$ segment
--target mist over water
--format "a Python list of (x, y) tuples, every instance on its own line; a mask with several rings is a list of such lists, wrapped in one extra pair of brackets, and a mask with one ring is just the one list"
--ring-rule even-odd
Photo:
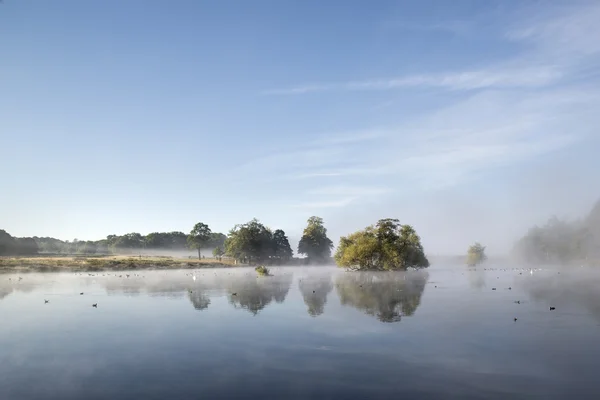
[(518, 264), (492, 263), (473, 269), (461, 265), (435, 264), (426, 271), (352, 273), (329, 267), (273, 267), (271, 277), (258, 277), (251, 268), (65, 274), (8, 274), (0, 276), (0, 349), (0, 399), (193, 398), (200, 393), (208, 398), (388, 398), (400, 395), (415, 398), (529, 398), (560, 399), (577, 393), (581, 398), (593, 398), (600, 394), (596, 381), (596, 368), (600, 354), (599, 271), (592, 268), (558, 269), (540, 265), (530, 269)]

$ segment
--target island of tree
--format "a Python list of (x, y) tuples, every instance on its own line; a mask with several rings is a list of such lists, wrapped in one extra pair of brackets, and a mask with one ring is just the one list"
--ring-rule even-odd
[(466, 263), (470, 266), (475, 266), (483, 262), (487, 259), (485, 252), (485, 246), (483, 246), (477, 242), (470, 246), (467, 252), (467, 258)]
[(339, 246), (335, 255), (337, 265), (355, 270), (405, 270), (409, 268), (423, 268), (429, 266), (429, 262), (425, 255), (418, 235), (410, 225), (401, 225), (397, 219), (382, 219), (374, 226), (370, 226), (361, 231), (356, 232), (346, 237), (341, 237)]

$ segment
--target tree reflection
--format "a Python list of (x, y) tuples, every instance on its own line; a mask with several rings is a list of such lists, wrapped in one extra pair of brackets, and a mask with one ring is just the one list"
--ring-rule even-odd
[(193, 306), (196, 310), (202, 310), (207, 309), (211, 302), (210, 299), (207, 295), (200, 291), (190, 291), (192, 292), (188, 292), (188, 297), (191, 302)]
[(336, 280), (336, 290), (342, 304), (354, 307), (369, 315), (376, 316), (381, 322), (399, 322), (402, 316), (408, 316), (413, 315), (420, 303), (420, 299), (425, 287), (428, 277), (427, 272), (421, 271), (409, 272), (361, 272), (340, 274)]
[(315, 317), (323, 314), (325, 305), (327, 301), (327, 297), (333, 288), (331, 277), (331, 274), (324, 275), (308, 276), (299, 281), (299, 289), (302, 294), (305, 303), (308, 308), (307, 312), (310, 316)]
[(292, 274), (283, 274), (267, 277), (250, 278), (246, 277), (231, 277), (226, 282), (229, 293), (228, 297), (230, 303), (235, 307), (245, 309), (255, 315), (274, 300), (278, 303), (282, 303), (285, 299), (289, 291), (292, 280)]

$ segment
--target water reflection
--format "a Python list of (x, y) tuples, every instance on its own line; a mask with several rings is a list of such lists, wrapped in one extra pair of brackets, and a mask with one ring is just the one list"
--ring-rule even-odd
[(413, 315), (420, 303), (421, 297), (428, 279), (428, 273), (421, 271), (414, 272), (367, 272), (345, 273), (338, 276), (335, 285), (341, 304), (351, 306), (369, 315), (374, 316), (382, 322), (399, 322), (402, 316), (408, 316)]
[(245, 309), (255, 315), (272, 302), (282, 303), (288, 294), (294, 274), (285, 271), (279, 272), (269, 277), (257, 277), (254, 273), (247, 270), (237, 270), (230, 272), (225, 270), (216, 272), (186, 272), (176, 271), (166, 274), (159, 274), (147, 273), (145, 277), (113, 278), (98, 281), (106, 288), (108, 295), (136, 295), (143, 292), (153, 297), (181, 298), (186, 295), (196, 310), (206, 310), (211, 303), (211, 296), (226, 294), (230, 304), (237, 308)]
[(211, 302), (209, 297), (205, 294), (203, 292), (197, 291), (191, 291), (188, 293), (188, 297), (192, 304), (195, 309), (201, 311), (201, 310), (205, 310), (209, 306)]
[(564, 306), (576, 308), (582, 308), (588, 311), (596, 320), (600, 321), (600, 283), (600, 271), (596, 270), (592, 270), (573, 268), (574, 269), (558, 271), (548, 270), (536, 274), (534, 279), (528, 279), (523, 282), (523, 287), (533, 300), (546, 302), (548, 306)]
[(282, 273), (274, 276), (266, 277), (249, 278), (243, 277), (234, 277), (226, 280), (227, 286), (229, 301), (234, 307), (244, 309), (255, 315), (274, 300), (277, 303), (283, 303), (289, 291), (292, 281), (293, 275), (289, 273)]
[(331, 276), (331, 274), (325, 274), (321, 275), (310, 275), (299, 280), (298, 286), (308, 310), (307, 311), (310, 316), (315, 317), (323, 314), (328, 294), (332, 291), (333, 287)]

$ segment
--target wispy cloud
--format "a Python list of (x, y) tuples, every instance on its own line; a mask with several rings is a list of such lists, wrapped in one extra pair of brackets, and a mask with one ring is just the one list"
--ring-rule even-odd
[(296, 208), (311, 209), (334, 208), (338, 208), (347, 206), (356, 199), (353, 197), (340, 198), (342, 199), (324, 201), (308, 202), (293, 204), (292, 207)]
[(442, 74), (416, 75), (386, 79), (367, 80), (338, 83), (316, 84), (300, 86), (282, 89), (267, 90), (263, 94), (274, 95), (289, 95), (333, 91), (380, 91), (414, 87), (423, 87), (440, 88), (454, 90), (471, 90), (489, 88), (539, 87), (550, 84), (561, 78), (562, 72), (555, 67), (548, 64), (526, 68), (475, 70)]
[(487, 67), (431, 74), (421, 74), (388, 79), (376, 79), (304, 85), (269, 91), (269, 94), (304, 94), (331, 91), (383, 91), (409, 87), (464, 91), (452, 103), (392, 125), (356, 132), (322, 136), (308, 143), (310, 163), (285, 162), (299, 157), (292, 152), (278, 157), (286, 170), (278, 177), (294, 182), (294, 193), (303, 200), (294, 207), (307, 208), (339, 208), (357, 204), (371, 196), (390, 196), (405, 188), (409, 190), (437, 188), (460, 184), (487, 172), (522, 162), (572, 146), (594, 134), (593, 129), (600, 121), (596, 111), (600, 104), (600, 92), (594, 87), (580, 85), (574, 77), (582, 71), (593, 70), (600, 60), (600, 42), (594, 39), (600, 36), (600, 5), (572, 8), (568, 12), (531, 19), (522, 19), (505, 32), (505, 38), (522, 46), (514, 55)]
[[(504, 33), (504, 37), (511, 41), (521, 43), (529, 47), (523, 53), (487, 67), (440, 73), (431, 73), (374, 79), (364, 79), (341, 82), (326, 82), (297, 85), (285, 88), (277, 88), (264, 91), (264, 95), (297, 95), (324, 92), (355, 91), (381, 91), (420, 87), (450, 90), (474, 90), (506, 88), (530, 88), (543, 87), (560, 81), (579, 68), (583, 58), (590, 62), (590, 57), (600, 54), (600, 47), (598, 22), (600, 18), (600, 3), (593, 3), (582, 7), (558, 8), (544, 13), (536, 12), (534, 17), (524, 19), (516, 23)], [(465, 30), (465, 23), (444, 23), (428, 25), (421, 25), (404, 22), (398, 25), (407, 29), (436, 30)], [(593, 66), (600, 65), (600, 60), (596, 59)]]

